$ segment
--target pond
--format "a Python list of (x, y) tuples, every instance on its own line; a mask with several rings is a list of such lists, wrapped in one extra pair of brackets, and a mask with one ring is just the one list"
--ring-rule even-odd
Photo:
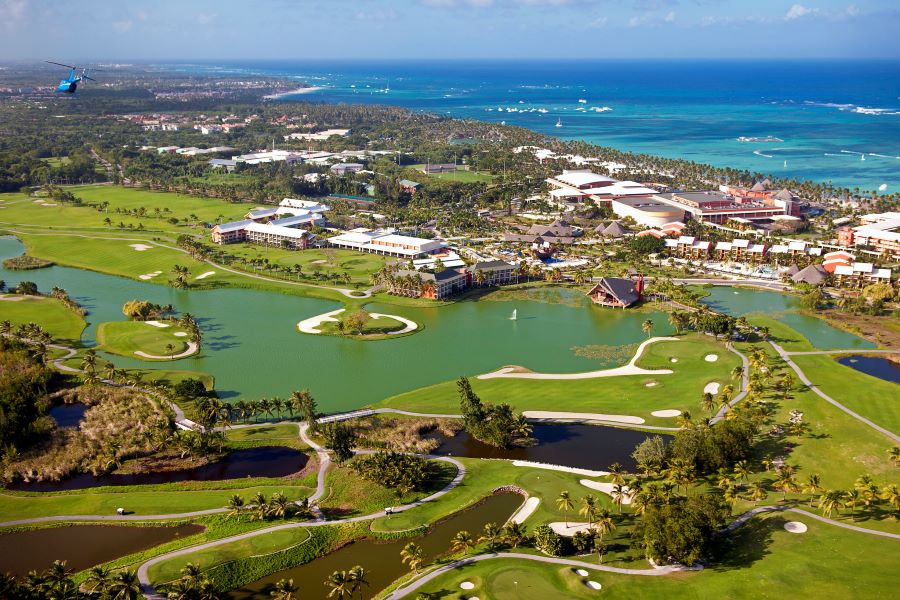
[(55, 560), (65, 560), (68, 568), (79, 571), (180, 538), (186, 537), (202, 532), (205, 528), (199, 525), (163, 526), (87, 525), (60, 526), (0, 535), (0, 573), (11, 573), (22, 578), (31, 570), (43, 571)]
[(800, 306), (799, 298), (786, 294), (763, 290), (725, 286), (713, 286), (708, 289), (709, 295), (700, 300), (705, 304), (718, 311), (735, 316), (740, 316), (755, 313), (765, 314), (781, 322), (795, 330), (808, 339), (813, 346), (818, 349), (875, 348), (874, 344), (860, 337), (832, 326), (822, 319), (798, 313)]
[(532, 436), (538, 443), (532, 446), (502, 449), (481, 442), (470, 436), (468, 432), (462, 431), (453, 437), (440, 437), (441, 445), (431, 453), (435, 454), (477, 458), (523, 460), (601, 471), (618, 461), (627, 471), (635, 471), (636, 465), (631, 455), (637, 445), (649, 437), (659, 434), (612, 427), (575, 424), (551, 425), (533, 424)]
[(850, 356), (842, 356), (836, 359), (839, 363), (871, 376), (887, 381), (895, 383), (900, 383), (900, 364), (883, 357), (860, 355), (852, 355)]
[(231, 592), (235, 599), (269, 599), (271, 587), (280, 579), (292, 579), (300, 589), (303, 600), (328, 600), (329, 589), (324, 584), (327, 577), (336, 570), (348, 570), (357, 565), (367, 569), (370, 584), (363, 593), (364, 597), (372, 597), (410, 569), (401, 560), (400, 551), (408, 543), (413, 541), (422, 548), (425, 565), (448, 552), (451, 538), (460, 531), (465, 530), (477, 538), (484, 525), (490, 522), (503, 525), (523, 502), (522, 496), (511, 493), (501, 493), (490, 497), (473, 508), (456, 514), (432, 527), (427, 534), (417, 539), (407, 538), (389, 541), (367, 539), (354, 542), (336, 551), (299, 566), (278, 572)]
[(88, 408), (85, 404), (77, 403), (61, 403), (53, 405), (49, 411), (49, 415), (55, 420), (59, 427), (66, 428), (77, 428), (83, 419)]
[(189, 469), (164, 472), (145, 472), (133, 474), (108, 474), (96, 477), (88, 473), (80, 474), (58, 481), (17, 482), (8, 486), (9, 489), (38, 492), (70, 490), (109, 486), (164, 484), (185, 481), (215, 481), (251, 477), (285, 477), (304, 469), (309, 457), (299, 450), (282, 446), (265, 446), (232, 452), (219, 461)]
[[(623, 345), (640, 343), (645, 337), (640, 326), (645, 319), (653, 319), (656, 334), (665, 335), (672, 332), (664, 313), (625, 311), (595, 307), (577, 291), (561, 290), (564, 302), (469, 300), (442, 307), (403, 307), (374, 303), (368, 310), (407, 317), (422, 325), (420, 333), (382, 341), (366, 341), (298, 333), (296, 325), (300, 320), (339, 308), (338, 302), (244, 289), (184, 290), (77, 269), (56, 266), (24, 273), (0, 269), (0, 276), (10, 287), (24, 279), (36, 282), (42, 291), (59, 285), (88, 310), (89, 325), (82, 337), (83, 344), (94, 345), (98, 323), (123, 320), (122, 305), (128, 300), (143, 299), (172, 306), (196, 316), (205, 335), (202, 355), (162, 364), (115, 356), (104, 356), (121, 368), (170, 368), (206, 372), (215, 376), (220, 396), (229, 401), (288, 395), (294, 390), (309, 388), (322, 412), (351, 410), (403, 392), (468, 375), (481, 374), (505, 365), (520, 365), (539, 372), (575, 372), (617, 366), (608, 362), (576, 355), (575, 347), (591, 345)], [(16, 239), (0, 239), (0, 259), (17, 255), (24, 249)], [(518, 314), (517, 320), (509, 320), (514, 308)], [(131, 251), (123, 241), (123, 250)]]

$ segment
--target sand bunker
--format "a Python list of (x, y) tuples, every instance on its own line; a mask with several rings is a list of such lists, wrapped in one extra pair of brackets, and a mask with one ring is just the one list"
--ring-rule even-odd
[(791, 521), (784, 524), (784, 529), (789, 532), (798, 534), (807, 532), (808, 528), (806, 524), (798, 521)]
[(188, 335), (188, 333), (184, 332), (175, 332), (174, 335), (176, 337), (187, 337)]
[(709, 354), (705, 356), (704, 360), (708, 362), (716, 362), (718, 359), (718, 355), (714, 354)]
[(645, 387), (653, 387), (659, 384), (657, 383), (659, 382), (652, 381), (645, 384)]
[(529, 497), (516, 514), (511, 517), (510, 521), (514, 523), (521, 524), (534, 513), (540, 503), (540, 498), (536, 497)]
[(675, 357), (671, 357), (673, 358), (670, 358), (670, 362), (673, 363), (677, 363), (679, 359)]
[(463, 581), (465, 582), (460, 583), (459, 587), (464, 590), (469, 590), (474, 589), (475, 586), (474, 583), (467, 581)]
[(156, 271), (151, 273), (140, 275), (139, 274), (139, 279), (144, 280), (149, 280), (155, 277), (160, 275), (162, 272), (160, 271)]
[[(614, 484), (610, 482), (599, 482), (586, 479), (582, 479), (578, 482), (584, 486), (589, 488), (606, 494), (612, 497)], [(625, 495), (622, 503), (626, 505), (631, 504), (631, 491), (627, 486), (623, 486), (623, 491)]]
[(136, 251), (145, 251), (153, 248), (152, 247), (152, 246), (144, 244), (130, 244), (129, 246), (133, 248)]
[(197, 280), (201, 280), (211, 276), (215, 274), (217, 272), (213, 271), (209, 271), (197, 276), (195, 279)]
[(373, 319), (388, 318), (398, 321), (404, 324), (404, 328), (396, 331), (388, 332), (388, 335), (394, 335), (406, 333), (417, 330), (418, 326), (417, 323), (408, 319), (395, 315), (376, 313), (370, 313), (370, 315)]
[(549, 524), (550, 528), (559, 535), (566, 537), (573, 537), (576, 533), (589, 531), (592, 527), (592, 525), (586, 522), (573, 522), (554, 522)]
[(319, 334), (322, 332), (317, 328), (325, 322), (337, 322), (340, 320), (334, 317), (346, 310), (342, 308), (332, 311), (314, 316), (304, 320), (300, 321), (297, 325), (298, 330), (304, 333), (313, 334)]
[(19, 296), (3, 295), (5, 296), (0, 296), (0, 301), (16, 302), (25, 300), (25, 296)]
[(681, 411), (674, 409), (666, 409), (654, 411), (650, 414), (655, 417), (666, 418), (670, 418), (677, 417), (681, 415)]
[(168, 324), (153, 320), (149, 320), (144, 322), (147, 324), (155, 327), (162, 328), (167, 328), (171, 326)]
[(572, 420), (575, 421), (602, 421), (623, 423), (640, 425), (646, 421), (642, 418), (628, 415), (617, 415), (597, 413), (584, 413), (570, 412), (548, 411), (524, 411), (523, 416), (528, 419)]
[(704, 388), (703, 393), (717, 394), (719, 392), (720, 384), (717, 382), (709, 382)]
[(527, 467), (543, 469), (576, 474), (591, 477), (608, 476), (609, 472), (585, 469), (574, 467), (570, 467), (530, 461), (514, 460), (511, 465), (518, 467)]
[(587, 581), (586, 584), (589, 587), (594, 590), (599, 590), (602, 588), (601, 584), (595, 581)]
[(47, 207), (59, 206), (55, 203), (48, 203), (44, 202), (43, 204), (42, 202), (42, 206)]
[(584, 569), (578, 569), (574, 572), (576, 572), (576, 574), (582, 577), (588, 576), (588, 571)]

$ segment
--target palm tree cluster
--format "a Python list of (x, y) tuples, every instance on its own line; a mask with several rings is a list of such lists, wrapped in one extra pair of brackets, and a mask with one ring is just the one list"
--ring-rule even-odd
[(286, 519), (299, 516), (308, 518), (312, 514), (309, 508), (308, 498), (296, 502), (290, 501), (284, 493), (280, 492), (274, 493), (269, 500), (263, 493), (259, 492), (251, 500), (249, 504), (245, 501), (243, 497), (237, 494), (232, 495), (227, 504), (228, 516), (233, 517), (241, 517), (247, 515), (253, 520), (261, 520)]
[(232, 404), (224, 404), (223, 408), (228, 410), (227, 421), (232, 422), (259, 422), (261, 417), (263, 421), (272, 420), (282, 420), (299, 414), (303, 417), (314, 432), (317, 414), (317, 403), (307, 390), (293, 392), (289, 398), (285, 399), (276, 396), (271, 398), (262, 398), (257, 400), (245, 401), (241, 400)]
[(206, 574), (201, 572), (200, 567), (192, 563), (188, 563), (181, 571), (179, 578), (160, 587), (160, 591), (164, 593), (168, 600), (219, 600), (224, 595)]
[[(854, 481), (854, 487), (848, 490), (825, 490), (819, 498), (818, 505), (824, 516), (831, 517), (833, 513), (846, 509), (850, 511), (851, 520), (855, 521), (859, 514), (857, 509), (862, 508), (864, 513), (872, 515), (880, 511), (889, 513), (892, 519), (896, 520), (900, 519), (900, 488), (895, 484), (886, 484), (879, 486), (869, 474), (863, 474)], [(814, 492), (818, 489), (808, 491)]]
[(358, 456), (351, 464), (351, 468), (363, 478), (394, 490), (398, 497), (415, 490), (423, 489), (433, 478), (435, 474), (435, 467), (430, 461), (421, 456), (390, 451), (380, 451), (373, 454)]
[[(341, 570), (335, 571), (325, 579), (324, 585), (329, 588), (328, 597), (341, 599), (348, 598), (353, 598), (358, 591), (362, 598), (362, 588), (369, 585), (368, 577), (369, 573), (362, 567), (357, 565), (348, 570)], [(289, 600), (289, 597), (285, 597), (275, 596), (273, 591), (273, 597), (285, 600)]]
[(42, 572), (32, 571), (24, 578), (18, 579), (9, 574), (0, 575), (0, 597), (4, 598), (24, 600), (136, 600), (142, 597), (141, 588), (135, 571), (123, 570), (114, 573), (106, 567), (97, 566), (90, 569), (83, 584), (84, 593), (72, 578), (74, 571), (66, 567), (66, 561), (57, 560), (52, 563), (48, 569)]
[(29, 344), (29, 352), (43, 363), (46, 364), (48, 360), (50, 351), (49, 347), (54, 341), (53, 337), (39, 325), (33, 322), (24, 323), (14, 327), (9, 320), (3, 320), (0, 324), (0, 336), (13, 338)]
[(169, 283), (174, 287), (178, 289), (185, 289), (189, 287), (188, 278), (190, 274), (188, 267), (176, 264), (173, 267), (171, 271), (174, 277)]

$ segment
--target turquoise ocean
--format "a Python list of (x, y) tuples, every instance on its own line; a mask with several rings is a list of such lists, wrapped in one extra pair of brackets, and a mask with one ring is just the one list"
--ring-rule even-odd
[(569, 140), (583, 140), (625, 151), (683, 159), (782, 176), (832, 183), (837, 186), (889, 193), (900, 191), (900, 61), (582, 61), (475, 61), (265, 62), (165, 65), (168, 69), (237, 74), (260, 74), (284, 76), (320, 89), (311, 93), (286, 96), (285, 100), (389, 104), (451, 116), (518, 125)]

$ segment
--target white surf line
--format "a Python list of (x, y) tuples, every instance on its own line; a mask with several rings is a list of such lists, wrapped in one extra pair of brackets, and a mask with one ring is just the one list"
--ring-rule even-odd
[(174, 360), (187, 357), (197, 352), (198, 350), (198, 344), (195, 342), (188, 342), (188, 346), (186, 350), (178, 354), (169, 356), (163, 356), (153, 355), (140, 351), (135, 351), (134, 354), (143, 358), (158, 360)]
[(302, 321), (298, 322), (297, 327), (300, 332), (311, 334), (319, 334), (322, 332), (317, 328), (325, 322), (338, 322), (338, 319), (333, 317), (343, 312), (347, 309), (341, 308), (336, 310), (311, 317)]
[(528, 498), (517, 512), (510, 518), (508, 522), (519, 524), (522, 523), (536, 511), (541, 501), (538, 497), (533, 496)]
[(370, 313), (370, 315), (373, 319), (386, 318), (397, 320), (405, 325), (403, 329), (396, 331), (388, 332), (388, 335), (394, 335), (406, 333), (414, 331), (418, 328), (418, 324), (408, 319), (395, 315), (376, 313)]
[(477, 379), (508, 378), (562, 380), (585, 379), (631, 375), (659, 375), (672, 374), (673, 370), (667, 369), (650, 370), (637, 367), (635, 363), (649, 344), (661, 341), (679, 341), (679, 338), (671, 337), (655, 337), (642, 342), (638, 347), (634, 356), (626, 365), (610, 369), (578, 373), (525, 373), (515, 372), (515, 367), (505, 367), (493, 372), (479, 375)]
[(618, 415), (595, 413), (563, 412), (557, 411), (533, 411), (523, 411), (523, 415), (526, 419), (547, 420), (571, 420), (580, 422), (591, 421), (613, 422), (639, 425), (644, 423), (645, 419), (636, 416), (626, 415)]

